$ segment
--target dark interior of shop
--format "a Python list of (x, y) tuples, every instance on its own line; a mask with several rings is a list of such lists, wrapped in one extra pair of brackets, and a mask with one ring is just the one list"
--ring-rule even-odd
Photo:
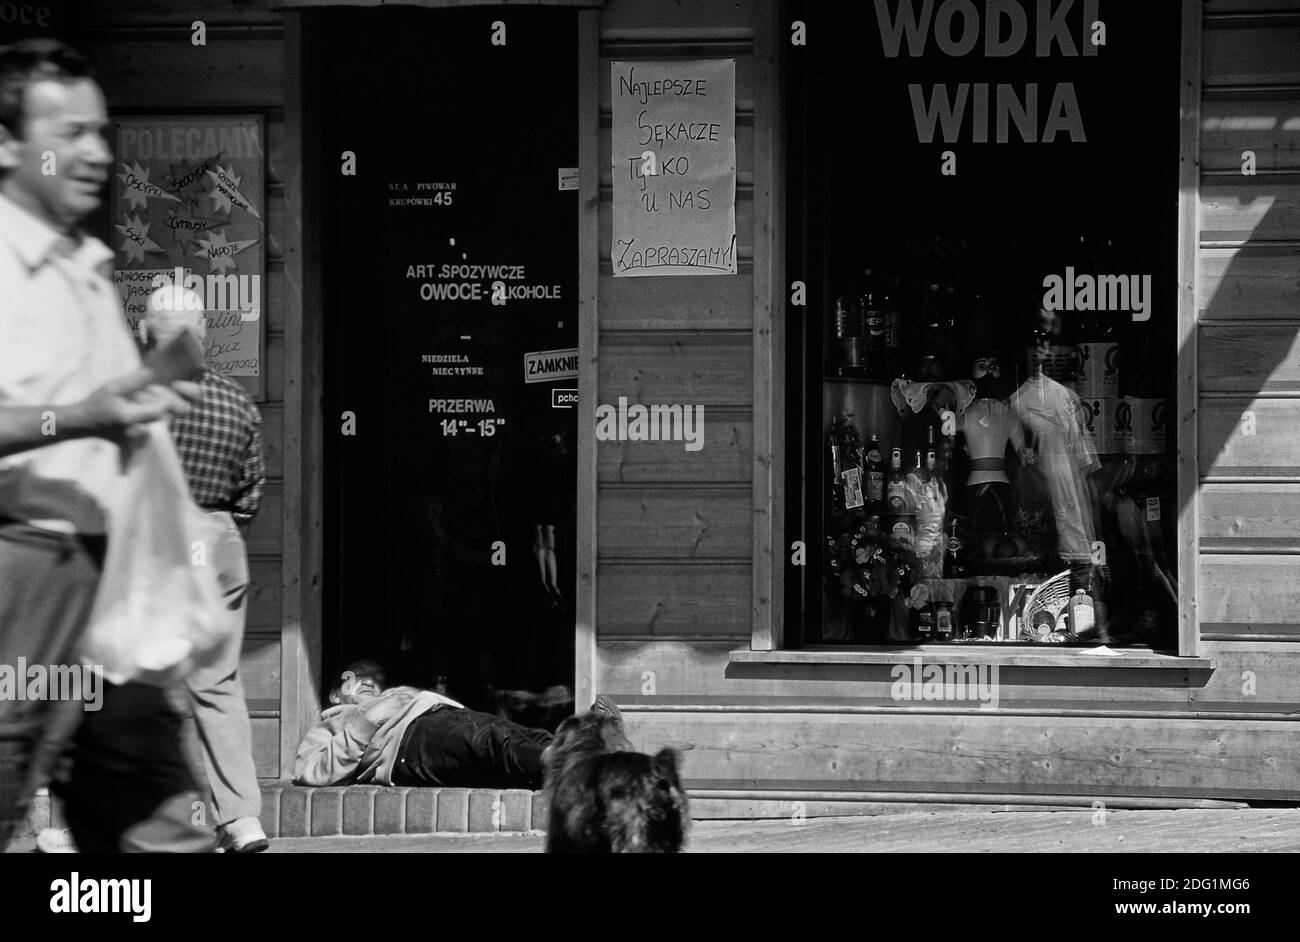
[[(571, 17), (514, 13), (508, 45), (491, 46), (491, 12), (407, 10), (339, 10), (311, 21), (315, 46), (347, 50), (346, 56), (323, 66), (309, 83), (324, 152), (337, 162), (347, 150), (356, 157), (356, 174), (325, 173), (323, 208), (326, 340), (326, 415), (334, 422), (347, 411), (356, 416), (356, 435), (326, 435), (325, 673), (359, 656), (386, 662), (394, 681), (443, 690), (472, 708), (495, 709), (494, 692), (573, 685), (575, 410), (552, 408), (551, 385), (525, 383), (524, 354), (576, 347), (576, 219), (573, 193), (557, 189), (557, 168), (577, 166), (576, 31)], [(501, 265), (506, 287), (545, 285), (549, 296), (524, 300), (455, 294), (478, 276), (457, 277), (458, 266)]]

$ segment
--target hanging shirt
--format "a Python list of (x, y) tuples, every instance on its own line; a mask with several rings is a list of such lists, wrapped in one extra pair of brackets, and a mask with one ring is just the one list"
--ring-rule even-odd
[(1099, 467), (1098, 457), (1084, 434), (1080, 417), (1080, 401), (1077, 395), (1056, 381), (1040, 374), (1026, 381), (1011, 397), (1011, 407), (1024, 426), (1035, 436), (1036, 471), (1046, 483), (1053, 510), (1058, 539), (1057, 553), (1069, 564), (1090, 559), (1096, 530), (1093, 520), (1090, 483), (1085, 477)]

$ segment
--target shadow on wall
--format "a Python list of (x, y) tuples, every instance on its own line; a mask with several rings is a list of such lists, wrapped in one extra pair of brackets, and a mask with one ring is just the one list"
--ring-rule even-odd
[[(1202, 480), (1295, 475), (1300, 469), (1300, 404), (1288, 400), (1300, 394), (1300, 159), (1300, 101), (1238, 100), (1207, 93), (1202, 112), (1201, 182), (1199, 220), (1197, 373), (1199, 378), (1198, 467)], [(1255, 175), (1243, 175), (1244, 151), (1254, 154)], [(1179, 354), (1180, 374), (1192, 367), (1187, 346)]]

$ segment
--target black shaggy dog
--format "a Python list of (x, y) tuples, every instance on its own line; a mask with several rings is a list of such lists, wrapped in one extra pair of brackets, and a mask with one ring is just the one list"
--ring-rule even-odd
[(543, 757), (546, 788), (551, 803), (546, 848), (548, 853), (672, 853), (682, 850), (689, 824), (688, 802), (678, 776), (679, 755), (672, 749), (663, 749), (653, 757), (633, 751), (617, 716), (595, 711), (565, 719)]

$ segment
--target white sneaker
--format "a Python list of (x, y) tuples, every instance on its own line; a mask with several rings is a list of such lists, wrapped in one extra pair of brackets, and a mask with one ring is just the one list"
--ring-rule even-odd
[(36, 840), (36, 848), (38, 852), (47, 854), (62, 853), (79, 853), (78, 849), (74, 842), (69, 829), (48, 827), (41, 831)]
[(221, 849), (227, 853), (255, 853), (267, 850), (270, 844), (257, 817), (245, 817), (228, 823), (221, 828)]

